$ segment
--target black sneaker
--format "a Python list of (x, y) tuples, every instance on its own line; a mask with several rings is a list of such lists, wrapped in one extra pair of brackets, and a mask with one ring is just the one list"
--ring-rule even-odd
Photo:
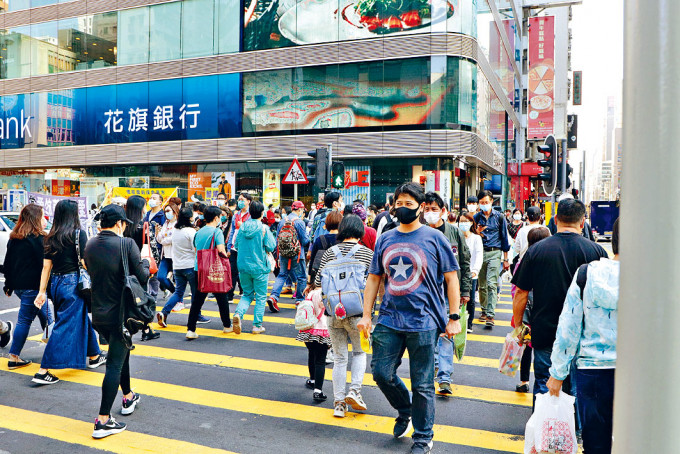
[(516, 392), (523, 393), (528, 393), (529, 391), (529, 384), (525, 384), (527, 383), (523, 384), (520, 384), (516, 386)]
[(106, 357), (104, 354), (100, 354), (94, 359), (89, 359), (88, 368), (93, 369), (97, 368), (101, 365), (106, 363)]
[(272, 297), (268, 297), (266, 301), (268, 305), (270, 312), (274, 313), (278, 313), (280, 311), (277, 300)]
[(25, 360), (19, 359), (19, 361), (9, 361), (8, 364), (8, 370), (12, 370), (30, 365), (33, 362), (30, 360)]
[(126, 423), (118, 423), (113, 417), (109, 417), (108, 421), (104, 424), (97, 419), (95, 420), (95, 424), (93, 433), (92, 434), (92, 438), (99, 439), (107, 437), (111, 435), (118, 434), (126, 429)]
[(322, 392), (315, 392), (314, 391), (313, 396), (314, 401), (318, 402), (322, 402), (327, 400), (327, 395), (326, 395)]
[(154, 331), (150, 329), (147, 331), (142, 333), (141, 340), (142, 341), (147, 341), (157, 339), (160, 337), (160, 333)]
[(47, 385), (54, 384), (60, 381), (59, 380), (59, 379), (48, 371), (44, 374), (42, 374), (36, 373), (33, 378), (32, 382), (43, 385)]
[(6, 332), (0, 335), (0, 348), (4, 348), (12, 342), (13, 338), (13, 324), (11, 321), (7, 321), (8, 329)]
[(394, 427), (393, 434), (395, 438), (401, 438), (408, 434), (412, 428), (412, 423), (410, 417), (402, 417), (400, 416), (396, 419)]
[(426, 443), (424, 442), (415, 442), (412, 446), (411, 450), (411, 454), (427, 454), (431, 452), (432, 451), (433, 443), (432, 441)]
[(308, 379), (307, 381), (306, 379), (305, 386), (308, 388), (313, 390), (315, 387), (315, 382), (310, 379)]
[(140, 395), (133, 392), (133, 399), (126, 399), (124, 396), (123, 398), (121, 414), (126, 416), (132, 414), (135, 410), (137, 405), (140, 401)]

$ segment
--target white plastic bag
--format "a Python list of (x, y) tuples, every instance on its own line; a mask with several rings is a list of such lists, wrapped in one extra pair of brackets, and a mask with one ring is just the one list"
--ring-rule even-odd
[(514, 337), (514, 332), (506, 335), (504, 347), (499, 360), (499, 372), (500, 372), (511, 377), (515, 376), (520, 365), (522, 355), (525, 349), (525, 345), (520, 346), (517, 337)]
[(509, 270), (507, 270), (503, 272), (501, 276), (501, 280), (503, 284), (507, 284), (511, 283), (512, 279), (512, 275)]
[(578, 448), (575, 430), (574, 409), (575, 398), (561, 391), (559, 397), (552, 396), (548, 393), (536, 395), (535, 411), (526, 424), (524, 454), (576, 454)]

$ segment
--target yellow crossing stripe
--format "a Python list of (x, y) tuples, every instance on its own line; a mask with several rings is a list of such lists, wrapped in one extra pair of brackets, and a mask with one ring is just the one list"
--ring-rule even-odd
[[(199, 389), (153, 381), (132, 378), (131, 384), (135, 391), (148, 396), (239, 412), (311, 423), (383, 434), (391, 437), (394, 423), (394, 418), (367, 414), (349, 413), (347, 417), (342, 419), (334, 418), (332, 410), (325, 408), (264, 399)], [(521, 436), (482, 430), (434, 424), (434, 441), (439, 442), (514, 453), (522, 453), (524, 444)], [(58, 374), (61, 380), (100, 388), (103, 376), (99, 373), (76, 370), (64, 370)], [(9, 372), (31, 377), (37, 371), (39, 366), (32, 365)], [(1, 358), (0, 363), (3, 371), (7, 369), (7, 359)], [(204, 452), (188, 449), (187, 452)], [(41, 424), (38, 429), (44, 430)]]
[(156, 453), (168, 454), (173, 453), (199, 452), (208, 454), (213, 453), (229, 454), (229, 451), (211, 448), (183, 441), (144, 434), (127, 430), (111, 438), (96, 440), (90, 436), (93, 429), (93, 423), (86, 422), (59, 416), (36, 412), (0, 405), (0, 427), (9, 430), (32, 434), (68, 443), (121, 454), (137, 453), (141, 454)]

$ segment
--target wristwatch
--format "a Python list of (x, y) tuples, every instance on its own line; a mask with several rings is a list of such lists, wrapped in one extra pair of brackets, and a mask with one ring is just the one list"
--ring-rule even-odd
[(457, 314), (449, 314), (449, 316), (448, 316), (450, 320), (456, 321), (460, 320), (460, 314), (456, 313)]

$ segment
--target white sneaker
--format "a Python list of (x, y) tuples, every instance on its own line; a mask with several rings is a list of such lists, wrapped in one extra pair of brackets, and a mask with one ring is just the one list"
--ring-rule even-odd
[(339, 401), (341, 402), (335, 402), (335, 404), (333, 416), (339, 418), (344, 418), (346, 414), (347, 409), (347, 405), (345, 402)]
[(347, 405), (348, 405), (354, 410), (366, 411), (367, 407), (360, 393), (359, 393), (354, 390), (350, 390), (346, 397), (345, 401)]
[(167, 299), (168, 299), (171, 294), (172, 293), (168, 290), (165, 290), (164, 293), (164, 298)]
[(252, 329), (252, 334), (260, 334), (265, 332), (265, 328), (262, 326), (256, 327), (258, 326), (254, 326)]
[(186, 336), (186, 338), (191, 340), (192, 339), (196, 339), (199, 337), (197, 333), (193, 331), (187, 331)]
[(334, 356), (332, 350), (328, 350), (326, 358), (326, 364), (330, 364), (334, 363)]
[(185, 309), (185, 304), (184, 306), (183, 302), (178, 302), (174, 307), (172, 310), (172, 312), (179, 312)]
[(229, 327), (224, 327), (223, 329), (223, 333), (230, 334), (228, 333), (233, 333), (234, 331), (233, 325)]

